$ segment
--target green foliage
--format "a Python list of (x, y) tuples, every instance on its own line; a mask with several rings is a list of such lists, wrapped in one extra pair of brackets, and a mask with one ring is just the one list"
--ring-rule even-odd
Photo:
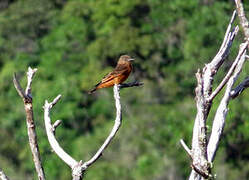
[[(72, 0), (68, 1), (58, 0), (21, 0), (12, 2), (0, 12), (0, 119), (0, 165), (12, 179), (27, 179), (36, 176), (28, 143), (23, 105), (13, 86), (12, 77), (14, 72), (18, 72), (18, 77), (22, 78), (21, 83), (26, 84), (26, 71), (28, 66), (37, 67), (38, 71), (32, 85), (35, 118), (40, 149), (47, 178), (65, 180), (71, 177), (70, 170), (51, 150), (44, 131), (43, 112), (42, 107), (46, 98), (50, 101), (60, 93), (63, 97), (54, 108), (52, 114), (52, 120), (61, 119), (63, 123), (57, 130), (56, 136), (64, 149), (78, 160), (88, 160), (96, 151), (103, 142), (114, 124), (115, 110), (112, 89), (104, 89), (97, 92), (93, 95), (86, 94), (116, 63), (117, 58), (122, 54), (129, 54), (135, 58), (134, 72), (127, 81), (138, 80), (144, 82), (144, 87), (122, 89), (121, 96), (123, 111), (123, 124), (117, 136), (102, 156), (86, 173), (86, 179), (102, 180), (111, 179), (131, 180), (164, 179), (186, 179), (190, 172), (189, 163), (189, 158), (179, 144), (180, 138), (184, 138), (190, 146), (195, 112), (194, 90), (196, 82), (194, 75), (198, 68), (202, 68), (204, 64), (209, 62), (218, 50), (234, 7), (232, 3), (225, 1), (199, 1), (191, 0), (187, 1), (141, 0)], [(248, 127), (248, 101), (249, 95), (246, 90), (240, 97), (231, 102), (226, 126), (222, 143), (215, 162), (215, 171), (219, 179), (233, 179), (237, 177), (248, 179), (248, 143), (249, 138)], [(223, 77), (235, 56), (242, 38), (238, 36), (229, 56), (214, 82), (216, 86)], [(214, 103), (209, 122), (209, 127), (216, 108), (222, 96), (218, 96)], [(248, 74), (248, 62), (241, 74), (240, 83)], [(245, 9), (248, 13), (249, 4), (245, 2)]]

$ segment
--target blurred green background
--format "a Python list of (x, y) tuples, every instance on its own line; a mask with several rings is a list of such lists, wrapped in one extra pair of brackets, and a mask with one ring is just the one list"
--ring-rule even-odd
[[(0, 0), (0, 143), (0, 166), (12, 180), (22, 180), (37, 179), (29, 147), (28, 141), (23, 103), (13, 86), (12, 79), (13, 72), (17, 72), (22, 78), (21, 85), (26, 86), (26, 73), (28, 66), (39, 68), (33, 82), (34, 111), (41, 154), (47, 179), (55, 179), (66, 180), (71, 179), (71, 171), (51, 150), (45, 134), (42, 107), (46, 98), (50, 101), (61, 92), (63, 98), (54, 108), (52, 114), (52, 120), (60, 119), (64, 122), (57, 130), (56, 137), (65, 150), (78, 160), (88, 160), (100, 146), (112, 127), (115, 117), (115, 109), (112, 88), (99, 90), (93, 95), (88, 95), (87, 91), (93, 87), (104, 75), (114, 67), (119, 56), (123, 54), (128, 54), (135, 58), (134, 71), (128, 81), (138, 80), (144, 82), (144, 86), (124, 89), (121, 90), (121, 99), (123, 110), (123, 125), (114, 140), (104, 154), (86, 173), (85, 180), (175, 180), (186, 179), (190, 172), (190, 160), (179, 144), (180, 137), (191, 144), (193, 122), (196, 112), (194, 96), (194, 90), (196, 82), (195, 73), (213, 58), (221, 44), (228, 23), (235, 6), (232, 0), (187, 0), (71, 0)], [(247, 90), (236, 99), (231, 101), (224, 134), (214, 164), (214, 171), (217, 175), (217, 179), (225, 180), (236, 179), (249, 179), (249, 108), (249, 92)], [(239, 44), (244, 40), (241, 30), (236, 39), (230, 54), (214, 81), (215, 86), (220, 82), (236, 55)], [(220, 95), (215, 99), (208, 123), (210, 128), (215, 111), (222, 96)], [(238, 82), (249, 74), (249, 65), (247, 61)], [(249, 18), (249, 1), (244, 1), (245, 10)]]

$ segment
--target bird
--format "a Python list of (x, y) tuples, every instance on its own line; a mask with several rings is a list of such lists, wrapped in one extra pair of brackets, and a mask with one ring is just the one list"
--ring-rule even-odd
[(115, 85), (116, 84), (120, 84), (126, 80), (129, 76), (133, 68), (131, 63), (134, 59), (132, 58), (128, 55), (121, 55), (119, 59), (116, 66), (113, 71), (109, 73), (104, 77), (102, 79), (98, 84), (96, 84), (94, 88), (88, 92), (88, 94), (92, 94), (93, 93), (97, 90), (103, 88), (111, 87)]

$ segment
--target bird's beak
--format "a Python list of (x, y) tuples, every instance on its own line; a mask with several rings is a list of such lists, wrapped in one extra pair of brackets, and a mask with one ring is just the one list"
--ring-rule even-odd
[(127, 60), (129, 61), (134, 61), (136, 59), (131, 58), (129, 59)]

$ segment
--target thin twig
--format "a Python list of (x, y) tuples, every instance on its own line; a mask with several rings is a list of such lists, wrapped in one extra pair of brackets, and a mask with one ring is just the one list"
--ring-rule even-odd
[(53, 128), (54, 133), (56, 129), (59, 125), (60, 125), (62, 121), (60, 120), (59, 120), (55, 121), (55, 122), (52, 126)]
[(223, 41), (218, 52), (211, 62), (210, 63), (213, 69), (214, 67), (216, 70), (216, 72), (222, 63), (221, 62), (226, 58), (229, 53), (229, 51), (231, 47), (233, 41), (238, 32), (239, 28), (238, 26), (232, 29), (232, 25), (235, 19), (236, 15), (236, 11), (234, 11), (231, 18), (225, 33)]
[(13, 82), (16, 89), (19, 95), (22, 99), (28, 99), (28, 98), (24, 92), (20, 84), (18, 79), (17, 78), (16, 72), (15, 74), (14, 72), (13, 78)]
[(181, 140), (180, 138), (180, 142), (182, 146), (188, 154), (191, 158), (191, 151), (182, 138)]
[(247, 77), (246, 77), (244, 81), (237, 86), (237, 87), (232, 90), (230, 94), (231, 98), (235, 99), (233, 98), (235, 98), (240, 94), (247, 88), (249, 87), (249, 76)]
[(26, 118), (27, 130), (29, 139), (29, 143), (31, 150), (33, 159), (38, 177), (39, 180), (45, 180), (45, 175), (42, 164), (38, 145), (36, 132), (35, 127), (34, 117), (33, 112), (33, 108), (31, 92), (31, 86), (33, 78), (37, 70), (38, 69), (33, 69), (29, 67), (28, 69), (27, 76), (27, 80), (28, 80), (27, 84), (26, 91), (24, 92), (16, 76), (16, 74), (14, 74), (13, 78), (13, 82), (16, 89), (18, 93), (23, 100), (26, 114)]
[(141, 86), (145, 83), (135, 81), (134, 82), (128, 83), (119, 84), (119, 88), (122, 89), (120, 88), (125, 88), (137, 86)]
[(234, 33), (234, 31), (233, 29), (231, 33), (231, 31), (232, 25), (236, 17), (236, 10), (234, 10), (231, 18), (225, 33), (223, 43), (222, 41), (222, 45), (221, 45), (219, 50), (217, 54), (219, 54), (226, 49), (227, 43), (228, 45), (228, 41), (234, 38), (234, 34), (232, 37), (231, 35), (233, 31)]
[(61, 94), (60, 94), (50, 103), (51, 107), (52, 108), (61, 98)]

